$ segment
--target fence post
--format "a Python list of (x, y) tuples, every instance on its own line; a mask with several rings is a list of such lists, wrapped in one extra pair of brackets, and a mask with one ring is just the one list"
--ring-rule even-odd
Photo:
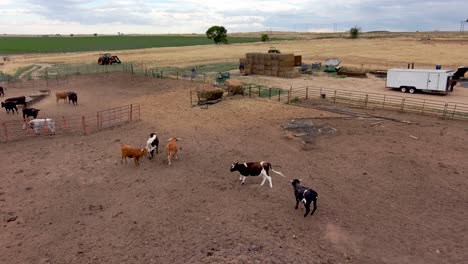
[(405, 98), (402, 98), (401, 107), (401, 111), (404, 111)]
[(258, 86), (258, 96), (260, 99), (261, 95), (261, 86)]
[[(308, 100), (308, 86), (306, 86), (306, 95), (305, 99)], [(321, 92), (320, 93), (321, 95)]]
[(179, 78), (179, 72), (177, 70), (176, 74), (177, 78), (176, 76), (177, 81)]
[(269, 90), (269, 100), (271, 100), (272, 89), (270, 87)]
[(4, 136), (5, 141), (8, 141), (8, 130), (5, 122), (3, 122), (2, 126), (3, 124)]
[(100, 129), (100, 113), (98, 110), (97, 115), (97, 127), (99, 131)]
[(368, 102), (368, 95), (366, 92), (365, 101), (365, 107), (367, 110)]
[(336, 103), (336, 98), (337, 92), (338, 91), (334, 90), (334, 97), (333, 102)]
[(134, 74), (134, 71), (133, 64), (131, 64), (131, 74)]
[(84, 135), (87, 135), (86, 127), (85, 116), (82, 116), (82, 124)]
[(452, 115), (452, 119), (453, 119), (456, 111), (457, 105), (458, 104), (455, 104), (454, 109)]
[(448, 105), (449, 104), (445, 103), (443, 114), (444, 120), (446, 115), (448, 109)]
[(249, 98), (251, 98), (251, 84), (249, 84)]
[(292, 93), (292, 87), (291, 85), (288, 93), (288, 104), (290, 104)]
[(48, 119), (44, 118), (44, 128), (43, 126), (44, 130), (44, 133), (45, 135), (48, 129), (48, 125), (47, 120)]
[(279, 89), (279, 94), (278, 92), (279, 97), (278, 98), (278, 102), (282, 101), (281, 100), (281, 93), (282, 89)]
[(192, 94), (192, 90), (190, 90), (190, 99), (191, 107), (193, 107)]
[(133, 114), (133, 104), (131, 104), (130, 107), (130, 114), (129, 121), (132, 122)]

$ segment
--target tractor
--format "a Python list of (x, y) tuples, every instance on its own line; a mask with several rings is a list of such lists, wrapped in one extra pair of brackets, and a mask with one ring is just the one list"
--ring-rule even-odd
[(230, 79), (230, 73), (228, 72), (218, 72), (216, 76), (216, 81), (218, 84), (222, 84), (228, 79)]
[(109, 65), (115, 64), (119, 64), (121, 63), (120, 59), (116, 56), (115, 55), (113, 56), (112, 57), (110, 53), (106, 53), (104, 54), (100, 54), (100, 56), (98, 60), (98, 64), (101, 65), (106, 65), (111, 64)]
[(279, 53), (277, 54), (281, 53), (279, 49), (277, 49), (274, 47), (270, 47), (270, 50), (269, 48), (268, 53)]

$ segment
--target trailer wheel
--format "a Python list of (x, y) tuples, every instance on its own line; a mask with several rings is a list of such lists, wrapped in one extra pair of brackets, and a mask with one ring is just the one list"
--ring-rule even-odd
[(403, 86), (404, 87), (400, 87), (400, 91), (403, 93), (406, 93), (407, 92), (407, 88)]
[(416, 91), (416, 89), (414, 87), (410, 87), (408, 91), (410, 94), (414, 94)]

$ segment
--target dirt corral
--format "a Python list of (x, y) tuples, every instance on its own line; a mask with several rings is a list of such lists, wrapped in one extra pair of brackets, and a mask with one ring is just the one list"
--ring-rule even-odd
[[(378, 114), (411, 122), (403, 123), (381, 118), (346, 115), (239, 96), (232, 97), (208, 108), (190, 107), (189, 92), (194, 83), (182, 81), (149, 79), (119, 75), (82, 76), (70, 81), (62, 90), (75, 90), (79, 96), (79, 105), (75, 107), (64, 103), (55, 104), (55, 98), (49, 97), (33, 106), (41, 110), (41, 117), (57, 114), (81, 114), (131, 103), (140, 103), (142, 107), (142, 121), (88, 135), (40, 137), (0, 144), (2, 167), (0, 177), (0, 263), (294, 263), (462, 263), (467, 260), (468, 168), (466, 160), (468, 123), (413, 115), (401, 115), (395, 112)], [(273, 175), (273, 188), (258, 185), (262, 179), (249, 177), (244, 186), (240, 186), (238, 173), (229, 173), (230, 163), (268, 159), (275, 169), (285, 174), (287, 179)], [(137, 169), (132, 163), (121, 165), (118, 140), (123, 143), (143, 147), (149, 132), (157, 131), (161, 140), (160, 153), (152, 162), (145, 158)], [(302, 206), (296, 211), (292, 187), (288, 180), (301, 177), (304, 185), (315, 189), (319, 195), (317, 212), (311, 217), (304, 218)], [(319, 135), (306, 148), (301, 140), (283, 129), (293, 120), (312, 120), (316, 127), (333, 127), (336, 131)], [(169, 168), (164, 153), (164, 141), (173, 136), (181, 137), (179, 157)], [(12, 96), (26, 91), (10, 88)], [(1, 120), (21, 117), (7, 116), (2, 110)]]

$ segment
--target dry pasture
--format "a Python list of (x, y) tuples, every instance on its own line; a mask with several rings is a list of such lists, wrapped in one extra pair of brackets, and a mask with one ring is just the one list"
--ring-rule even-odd
[[(396, 37), (392, 35), (378, 34), (355, 40), (343, 38), (329, 38), (319, 39), (313, 34), (285, 33), (281, 34), (277, 33), (278, 37), (291, 36), (300, 38), (296, 40), (273, 41), (266, 43), (258, 43), (223, 45), (210, 45), (132, 50), (113, 51), (110, 53), (118, 55), (123, 62), (143, 63), (145, 67), (182, 66), (222, 63), (227, 61), (236, 62), (248, 52), (266, 52), (272, 45), (285, 53), (292, 53), (302, 56), (305, 62), (323, 61), (327, 58), (334, 57), (341, 58), (343, 66), (370, 69), (386, 69), (396, 67), (406, 67), (408, 63), (415, 63), (415, 68), (433, 68), (439, 64), (445, 69), (455, 69), (466, 64), (467, 59), (466, 52), (466, 47), (468, 40), (463, 34), (452, 33), (448, 34), (427, 33), (401, 34)], [(20, 54), (10, 56), (11, 60), (0, 67), (1, 72), (14, 73), (17, 68), (34, 64), (38, 65), (62, 63), (97, 63), (99, 52), (73, 52), (71, 53), (31, 54)], [(430, 35), (430, 40), (424, 39)]]
[[(41, 137), (0, 144), (0, 158), (2, 165), (0, 192), (0, 263), (322, 263), (425, 263), (462, 263), (468, 258), (467, 247), (468, 165), (466, 161), (468, 126), (466, 122), (448, 121), (422, 116), (383, 112), (377, 114), (412, 121), (408, 124), (382, 119), (349, 117), (305, 107), (291, 106), (267, 100), (232, 97), (205, 109), (189, 106), (188, 93), (195, 83), (162, 79), (146, 79), (142, 76), (134, 76), (132, 81), (127, 73), (75, 77), (64, 89), (79, 92), (79, 107), (62, 103), (56, 104), (53, 95), (34, 106), (41, 109), (41, 117), (59, 114), (81, 114), (130, 103), (140, 103), (142, 107), (142, 121), (84, 136)], [(157, 130), (162, 143), (172, 136), (182, 137), (179, 159), (169, 167), (162, 152), (153, 161), (143, 160), (138, 169), (132, 164), (120, 165), (118, 141), (135, 146), (143, 146), (149, 133)], [(267, 160), (288, 179), (273, 175), (273, 188), (259, 186), (260, 178), (248, 178), (244, 186), (239, 185), (238, 174), (228, 172), (231, 162)], [(294, 118), (311, 118), (316, 124), (334, 126), (338, 131), (336, 135), (317, 137), (313, 144), (305, 145), (281, 128)], [(318, 209), (313, 217), (303, 218), (303, 209), (295, 210), (292, 187), (288, 180), (301, 177), (304, 185), (314, 188), (319, 194)], [(12, 95), (31, 91), (11, 88)], [(8, 116), (2, 110), (0, 120), (17, 117)]]

